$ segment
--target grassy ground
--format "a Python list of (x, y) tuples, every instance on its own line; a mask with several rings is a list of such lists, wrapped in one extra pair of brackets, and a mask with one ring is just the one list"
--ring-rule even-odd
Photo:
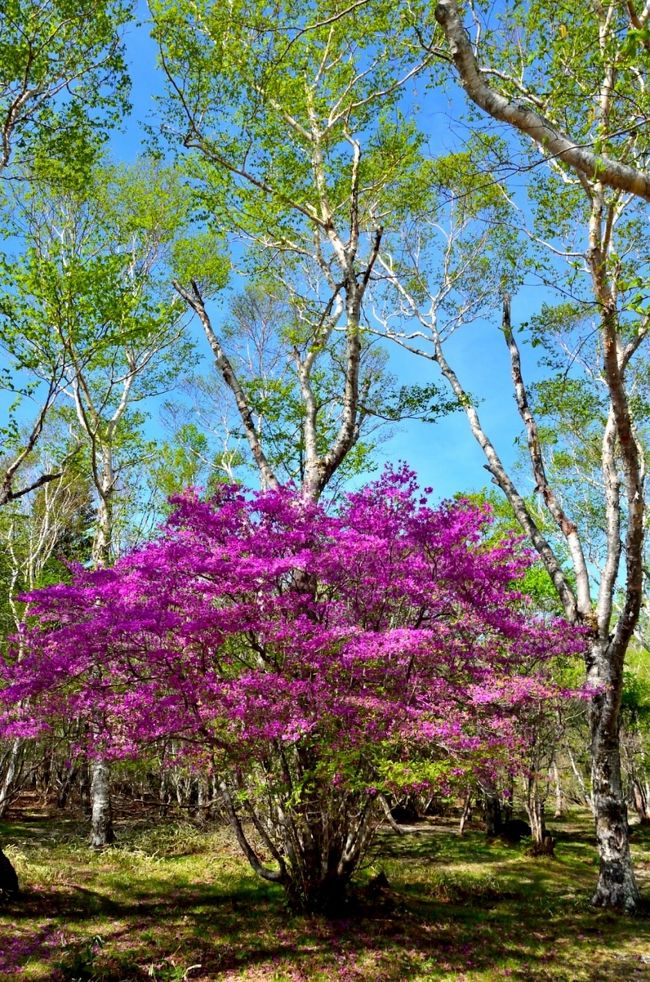
[[(151, 827), (125, 822), (119, 829), (119, 847), (94, 855), (85, 845), (83, 827), (74, 823), (27, 816), (20, 821), (0, 824), (0, 841), (17, 868), (24, 892), (20, 900), (0, 909), (0, 979), (121, 980), (293, 980), (366, 980), (370, 982), (413, 980), (559, 980), (603, 982), (650, 979), (650, 913), (633, 918), (596, 913), (586, 903), (595, 876), (594, 851), (586, 820), (576, 819), (556, 825), (558, 842), (555, 859), (531, 859), (523, 848), (486, 843), (480, 831), (458, 838), (453, 825), (431, 824), (401, 837), (389, 832), (380, 836), (371, 864), (359, 875), (359, 905), (355, 915), (335, 922), (287, 916), (280, 891), (257, 881), (248, 871), (228, 833), (171, 825)], [(650, 891), (650, 830), (640, 830), (634, 835), (637, 866), (646, 897)], [(380, 890), (371, 880), (383, 870), (390, 886)]]

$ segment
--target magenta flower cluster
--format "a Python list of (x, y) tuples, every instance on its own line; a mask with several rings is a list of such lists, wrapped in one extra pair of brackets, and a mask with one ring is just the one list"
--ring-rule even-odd
[(585, 642), (568, 624), (538, 616), (515, 587), (530, 559), (514, 542), (488, 546), (484, 533), (489, 514), (464, 500), (432, 508), (408, 469), (396, 470), (346, 498), (335, 508), (307, 500), (290, 488), (252, 494), (228, 485), (207, 502), (191, 491), (175, 500), (175, 510), (159, 539), (123, 558), (114, 568), (92, 572), (76, 569), (71, 585), (54, 585), (29, 596), (34, 619), (14, 645), (14, 657), (2, 667), (0, 732), (5, 736), (38, 737), (65, 718), (83, 721), (90, 740), (84, 750), (114, 758), (137, 755), (148, 745), (164, 743), (198, 761), (215, 760), (239, 769), (268, 760), (270, 750), (308, 752), (315, 772), (334, 787), (360, 780), (373, 790), (398, 784), (416, 786), (459, 779), (512, 755), (524, 739), (518, 722), (525, 707), (558, 695), (547, 670), (550, 656), (579, 654)]

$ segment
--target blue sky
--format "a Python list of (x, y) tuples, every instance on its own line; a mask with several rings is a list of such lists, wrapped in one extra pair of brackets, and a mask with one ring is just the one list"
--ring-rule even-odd
[[(416, 469), (423, 484), (432, 486), (437, 497), (448, 497), (458, 491), (476, 490), (490, 484), (482, 453), (471, 436), (465, 415), (459, 411), (435, 424), (410, 422), (396, 426), (390, 439), (381, 438), (380, 458), (389, 461), (404, 460)], [(508, 466), (516, 456), (514, 442), (521, 429), (512, 394), (507, 353), (498, 329), (496, 312), (492, 321), (479, 321), (458, 332), (449, 342), (448, 357), (465, 387), (480, 398), (479, 412), (485, 428)], [(156, 48), (145, 27), (132, 25), (127, 36), (127, 49), (133, 83), (133, 114), (111, 141), (111, 151), (116, 160), (133, 160), (141, 150), (143, 137), (142, 123), (155, 113), (154, 95), (162, 89), (161, 78), (156, 68)], [(450, 115), (458, 117), (456, 99), (462, 97), (451, 88), (444, 98), (434, 93), (427, 96), (420, 111), (420, 121), (437, 147), (457, 145), (461, 125), (450, 128)], [(437, 370), (432, 363), (390, 345), (390, 369), (402, 384), (431, 382)], [(513, 322), (527, 319), (544, 299), (544, 291), (532, 285), (523, 288), (513, 301)], [(197, 349), (202, 354), (205, 371), (209, 370), (211, 359), (203, 334), (196, 329)], [(523, 350), (524, 367), (532, 378), (538, 374), (535, 364), (528, 361)], [(160, 431), (155, 411), (150, 425), (153, 435)], [(146, 5), (139, 4), (139, 16), (146, 21)]]

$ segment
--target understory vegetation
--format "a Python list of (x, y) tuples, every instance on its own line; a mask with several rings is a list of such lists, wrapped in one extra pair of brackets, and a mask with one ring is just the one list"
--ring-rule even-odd
[[(207, 828), (184, 822), (158, 823), (145, 818), (118, 821), (119, 846), (99, 853), (88, 851), (85, 824), (19, 809), (13, 819), (0, 824), (0, 834), (21, 877), (23, 896), (0, 914), (1, 978), (80, 980), (268, 980), (439, 980), (547, 979), (601, 982), (650, 978), (650, 921), (644, 912), (630, 919), (595, 910), (587, 904), (595, 862), (593, 824), (589, 816), (577, 811), (550, 824), (557, 842), (555, 858), (531, 858), (525, 839), (519, 846), (487, 840), (483, 831), (473, 827), (459, 837), (456, 819), (435, 817), (420, 822), (401, 835), (387, 828), (380, 831), (365, 868), (358, 873), (349, 909), (338, 919), (288, 916), (281, 889), (256, 878), (240, 854), (231, 832), (221, 824)], [(642, 892), (647, 893), (650, 877), (650, 828), (637, 826), (632, 837), (635, 865)]]

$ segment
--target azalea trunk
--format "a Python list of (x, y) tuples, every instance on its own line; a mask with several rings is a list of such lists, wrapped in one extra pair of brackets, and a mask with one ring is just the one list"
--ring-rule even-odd
[(596, 649), (592, 653), (589, 680), (599, 685), (601, 690), (592, 698), (590, 709), (590, 724), (592, 767), (592, 791), (600, 864), (598, 883), (591, 902), (598, 906), (633, 911), (639, 902), (639, 894), (634, 875), (630, 851), (627, 805), (622, 783), (619, 732), (619, 723), (622, 682), (622, 658), (619, 670), (612, 670), (610, 666), (618, 664), (610, 652)]
[(459, 835), (463, 836), (466, 825), (470, 819), (472, 810), (473, 798), (473, 794), (472, 789), (468, 789), (465, 794), (459, 825)]
[(283, 812), (277, 840), (281, 852), (286, 858), (283, 880), (289, 906), (298, 913), (321, 915), (339, 917), (345, 909), (350, 881), (364, 853), (376, 823), (370, 818), (374, 811), (371, 801), (353, 802), (335, 797), (330, 801), (313, 801), (297, 811), (290, 809)]
[(352, 874), (342, 875), (335, 872), (328, 876), (323, 876), (318, 867), (313, 870), (313, 879), (288, 882), (285, 888), (288, 906), (297, 913), (308, 915), (323, 915), (329, 917), (337, 917), (344, 913), (348, 898), (349, 882)]
[(537, 777), (533, 776), (528, 782), (526, 806), (526, 810), (529, 820), (533, 849), (540, 849), (544, 844), (546, 832), (544, 808), (544, 798)]
[(351, 878), (356, 869), (368, 839), (368, 826), (365, 818), (344, 836), (331, 823), (331, 815), (324, 824), (318, 823), (308, 830), (304, 826), (299, 832), (301, 848), (299, 852), (293, 850), (293, 842), (288, 848), (293, 854), (286, 870), (285, 889), (289, 906), (298, 913), (309, 914), (319, 914), (336, 917), (341, 915), (345, 910)]
[[(380, 818), (379, 802), (369, 796), (340, 793), (328, 786), (320, 789), (324, 794), (317, 794), (297, 805), (272, 796), (261, 803), (259, 809), (249, 800), (237, 802), (228, 783), (222, 779), (220, 786), (226, 814), (244, 854), (257, 875), (283, 887), (289, 907), (296, 913), (311, 915), (340, 916), (345, 909), (350, 881), (367, 849)], [(239, 791), (246, 786), (237, 778), (234, 785)], [(250, 838), (249, 828), (255, 829), (257, 843)], [(260, 843), (265, 855), (260, 854)]]
[(110, 771), (108, 763), (102, 759), (96, 759), (91, 764), (91, 826), (90, 841), (93, 848), (102, 848), (114, 842), (110, 788)]

